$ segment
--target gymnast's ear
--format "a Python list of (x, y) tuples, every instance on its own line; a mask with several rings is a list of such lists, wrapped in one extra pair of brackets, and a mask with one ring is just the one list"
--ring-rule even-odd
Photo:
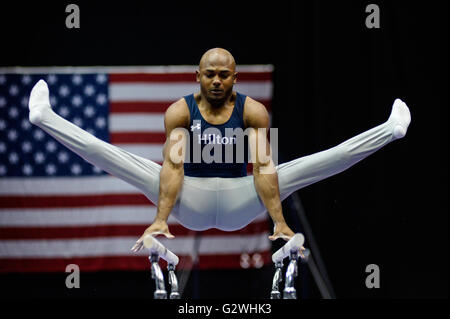
[(196, 70), (196, 82), (200, 82), (200, 71), (198, 70)]

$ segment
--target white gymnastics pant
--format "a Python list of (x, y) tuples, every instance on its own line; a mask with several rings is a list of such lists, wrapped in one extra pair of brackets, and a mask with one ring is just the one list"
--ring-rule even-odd
[[(222, 178), (216, 177), (210, 178), (185, 176), (181, 192), (171, 213), (176, 218), (180, 224), (189, 229), (198, 231), (213, 228), (229, 231), (241, 229), (266, 210), (255, 189), (253, 176), (233, 178)], [(162, 166), (152, 161), (132, 154), (95, 137), (56, 114), (51, 108), (46, 107), (41, 109), (40, 122), (34, 123), (61, 143), (90, 163), (136, 187), (152, 202), (157, 205), (158, 201), (160, 173)], [(394, 134), (395, 120), (391, 120), (392, 115), (388, 121), (327, 150), (297, 159), (277, 166), (280, 196), (282, 201), (295, 191), (343, 171), (381, 148), (395, 139)]]

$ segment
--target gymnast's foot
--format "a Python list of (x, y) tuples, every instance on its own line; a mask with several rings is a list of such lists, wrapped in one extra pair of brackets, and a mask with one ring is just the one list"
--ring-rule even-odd
[(398, 139), (405, 136), (409, 125), (411, 121), (411, 117), (409, 109), (405, 103), (401, 100), (397, 98), (394, 102), (393, 105), (390, 117), (389, 116), (388, 122), (392, 123), (393, 127), (393, 135), (394, 139)]
[(41, 79), (35, 85), (32, 90), (30, 94), (29, 105), (30, 112), (29, 117), (30, 122), (37, 125), (41, 123), (43, 117), (43, 113), (46, 109), (50, 109), (49, 90), (46, 82)]

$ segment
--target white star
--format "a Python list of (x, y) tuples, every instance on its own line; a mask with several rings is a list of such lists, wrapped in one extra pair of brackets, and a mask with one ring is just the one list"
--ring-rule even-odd
[(103, 117), (99, 117), (95, 122), (95, 125), (99, 128), (104, 128), (106, 126), (106, 122), (104, 118)]
[(26, 153), (30, 152), (32, 149), (32, 144), (28, 141), (26, 141), (22, 143), (22, 150)]
[(50, 163), (50, 165), (49, 163), (46, 167), (46, 173), (49, 175), (54, 175), (56, 173), (56, 169), (55, 165)]
[(74, 95), (72, 98), (72, 104), (77, 107), (81, 105), (82, 104), (82, 100), (81, 96), (77, 95)]
[(25, 85), (29, 84), (31, 81), (31, 77), (29, 75), (26, 75), (22, 76), (21, 82)]
[(18, 135), (16, 130), (12, 129), (8, 132), (8, 139), (12, 141), (15, 141), (17, 139)]
[(17, 153), (13, 152), (9, 154), (9, 162), (12, 164), (14, 164), (18, 162), (19, 158)]
[(66, 117), (68, 116), (70, 112), (68, 108), (69, 107), (63, 106), (61, 108), (60, 106), (59, 112), (62, 117)]
[(56, 83), (57, 79), (56, 75), (51, 74), (47, 76), (47, 82), (52, 85), (52, 84)]
[(94, 86), (91, 85), (87, 85), (84, 90), (84, 94), (88, 96), (92, 96), (95, 92)]
[(6, 127), (6, 122), (2, 119), (0, 119), (0, 131), (3, 131)]
[(35, 152), (34, 158), (35, 162), (39, 164), (43, 163), (45, 161), (45, 157), (43, 153), (41, 152), (37, 152), (36, 154)]
[(72, 174), (77, 175), (79, 175), (80, 174), (82, 170), (80, 165), (76, 164), (75, 164), (71, 166), (71, 170)]
[(7, 171), (5, 166), (4, 165), (0, 165), (0, 175), (6, 175), (6, 173)]
[(95, 135), (95, 131), (91, 128), (87, 128), (86, 131), (87, 132), (92, 135)]
[(21, 100), (21, 103), (22, 107), (28, 107), (28, 105), (29, 97), (27, 96), (23, 96)]
[(29, 164), (25, 164), (22, 169), (23, 173), (26, 175), (31, 175), (33, 173), (33, 169)]
[(55, 151), (57, 147), (55, 143), (56, 142), (50, 141), (48, 143), (47, 141), (46, 147), (47, 151), (52, 152), (54, 152)]
[(68, 161), (69, 157), (67, 153), (65, 152), (60, 152), (58, 155), (58, 161), (62, 163), (66, 163)]
[(27, 130), (29, 130), (31, 128), (31, 124), (30, 123), (28, 120), (29, 119), (23, 119), (21, 123), (21, 125), (22, 129)]
[(34, 132), (33, 137), (37, 140), (39, 141), (43, 139), (44, 138), (44, 134), (42, 130), (38, 129), (37, 128)]
[(11, 85), (9, 89), (9, 93), (13, 96), (16, 96), (18, 94), (19, 90), (17, 86), (15, 85)]
[(73, 119), (73, 124), (74, 124), (79, 127), (81, 127), (83, 125), (83, 121), (78, 117), (77, 117)]
[(59, 90), (59, 94), (64, 97), (68, 96), (70, 94), (70, 90), (69, 90), (68, 86), (64, 85), (62, 85)]
[(0, 142), (0, 153), (4, 153), (6, 150), (6, 144), (2, 142)]
[(81, 76), (81, 75), (76, 74), (76, 76), (75, 74), (72, 78), (72, 82), (76, 85), (80, 85), (81, 84), (83, 80)]
[(99, 94), (98, 96), (97, 94), (96, 102), (101, 105), (105, 104), (107, 102), (107, 98), (106, 98), (105, 94)]
[(93, 172), (98, 174), (102, 172), (102, 170), (96, 166), (92, 166), (92, 168)]
[(91, 106), (87, 106), (84, 111), (84, 114), (88, 117), (92, 117), (95, 113), (95, 111), (93, 107)]
[(10, 108), (9, 112), (8, 112), (10, 117), (12, 118), (16, 118), (18, 115), (18, 111), (16, 107), (14, 106)]
[(3, 108), (6, 104), (6, 99), (2, 96), (0, 96), (0, 107)]
[(104, 74), (98, 74), (96, 77), (97, 84), (98, 83), (102, 84), (105, 83), (107, 80), (106, 75)]
[(3, 85), (6, 81), (6, 77), (4, 75), (0, 75), (0, 84)]
[(50, 103), (52, 106), (56, 106), (57, 104), (57, 100), (55, 96), (53, 95), (51, 95), (50, 98)]

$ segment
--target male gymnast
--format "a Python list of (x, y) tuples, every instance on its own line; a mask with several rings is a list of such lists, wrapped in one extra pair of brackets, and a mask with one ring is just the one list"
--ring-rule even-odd
[[(185, 96), (168, 107), (164, 119), (166, 138), (163, 150), (164, 160), (162, 166), (152, 161), (133, 154), (100, 140), (59, 116), (51, 109), (48, 86), (42, 79), (32, 88), (29, 103), (29, 120), (90, 163), (138, 188), (152, 202), (157, 205), (157, 212), (153, 221), (131, 249), (136, 252), (143, 248), (143, 238), (147, 235), (163, 235), (169, 238), (175, 238), (169, 231), (167, 220), (171, 213), (180, 224), (189, 229), (198, 231), (214, 228), (231, 231), (243, 228), (259, 215), (267, 211), (274, 224), (273, 234), (268, 238), (272, 241), (281, 238), (288, 241), (294, 234), (284, 219), (281, 202), (291, 194), (299, 189), (343, 171), (393, 141), (405, 136), (411, 120), (410, 110), (400, 98), (394, 101), (390, 115), (387, 121), (332, 148), (276, 166), (271, 156), (263, 160), (258, 155), (262, 147), (269, 153), (270, 147), (266, 137), (262, 132), (267, 132), (269, 127), (269, 116), (264, 105), (232, 89), (237, 80), (236, 63), (230, 52), (221, 48), (207, 50), (201, 58), (196, 78), (200, 85), (200, 92)], [(200, 162), (183, 161), (187, 145), (200, 144), (200, 150), (207, 146), (207, 139), (194, 139), (196, 129), (200, 135), (207, 129), (215, 129), (225, 136), (226, 128), (247, 130), (253, 166), (253, 176), (246, 176), (247, 161), (221, 162), (207, 162), (202, 158)], [(183, 135), (179, 132), (190, 132)]]

